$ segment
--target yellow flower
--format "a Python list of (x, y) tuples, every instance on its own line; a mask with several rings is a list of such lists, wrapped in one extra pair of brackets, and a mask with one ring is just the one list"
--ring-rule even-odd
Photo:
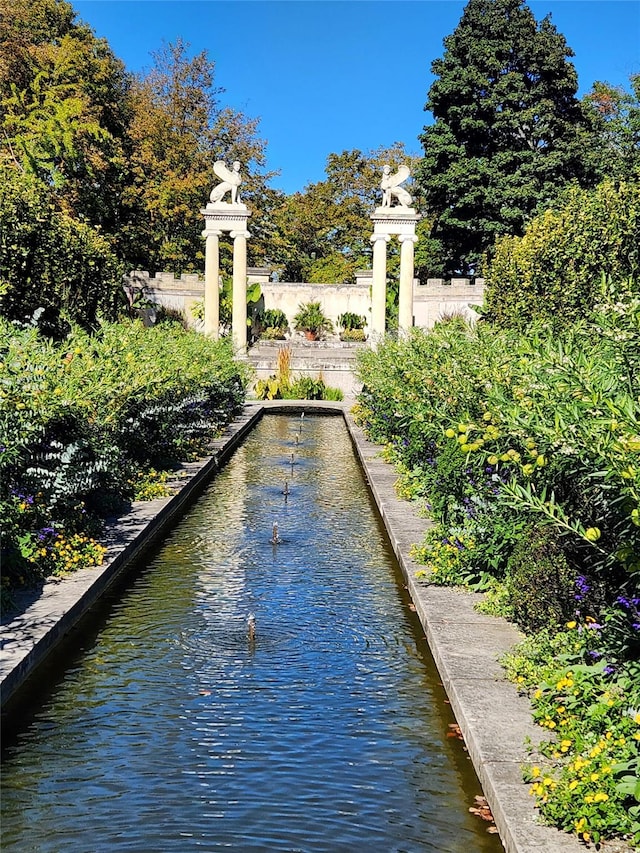
[(577, 780), (573, 779), (569, 784), (569, 790), (574, 790), (578, 785), (579, 784)]
[(541, 771), (539, 766), (534, 766), (532, 769), (531, 774), (533, 778), (537, 778), (541, 775)]
[(571, 621), (566, 623), (566, 627), (569, 629), (574, 629), (576, 626), (576, 621)]
[(597, 792), (594, 796), (594, 802), (606, 802), (609, 798), (607, 794), (603, 792)]

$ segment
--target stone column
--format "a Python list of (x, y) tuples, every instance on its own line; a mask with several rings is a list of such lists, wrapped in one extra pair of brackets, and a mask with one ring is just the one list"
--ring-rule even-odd
[(370, 238), (373, 245), (372, 306), (371, 331), (373, 339), (380, 338), (385, 335), (386, 295), (386, 245), (389, 239), (389, 234), (375, 234)]
[(247, 251), (246, 242), (249, 232), (245, 230), (230, 231), (233, 242), (233, 276), (232, 299), (232, 335), (235, 348), (241, 353), (246, 352), (247, 342)]
[(206, 237), (205, 248), (205, 274), (204, 297), (204, 334), (217, 340), (219, 336), (219, 237), (222, 232), (209, 230), (202, 233)]
[(400, 234), (399, 239), (401, 246), (399, 285), (399, 316), (398, 321), (400, 331), (407, 332), (413, 325), (413, 289), (414, 267), (414, 244), (417, 240), (416, 234)]

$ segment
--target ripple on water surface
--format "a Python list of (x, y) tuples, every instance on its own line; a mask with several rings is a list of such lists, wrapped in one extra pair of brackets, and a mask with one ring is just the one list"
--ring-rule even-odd
[[(340, 418), (269, 416), (262, 421), (188, 514), (110, 608), (108, 617), (59, 681), (51, 686), (37, 714), (7, 747), (2, 774), (2, 851), (173, 851), (229, 849), (239, 851), (437, 851), (441, 853), (494, 853), (502, 847), (466, 810), (479, 789), (459, 744), (446, 739), (448, 719), (421, 633), (402, 596), (394, 564)], [(248, 637), (248, 614), (256, 616), (256, 637)], [(282, 542), (270, 544), (274, 521)]]

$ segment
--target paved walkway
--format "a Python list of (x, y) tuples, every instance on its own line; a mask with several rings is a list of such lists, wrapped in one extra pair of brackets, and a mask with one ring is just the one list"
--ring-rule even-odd
[(395, 471), (379, 457), (380, 448), (368, 442), (349, 414), (349, 403), (308, 403), (278, 401), (246, 405), (244, 412), (212, 446), (210, 459), (185, 466), (173, 497), (134, 505), (131, 513), (109, 527), (107, 560), (102, 568), (81, 571), (58, 582), (47, 583), (37, 600), (24, 602), (24, 611), (0, 627), (0, 691), (5, 704), (95, 601), (149, 541), (162, 535), (196, 496), (265, 410), (326, 410), (343, 414), (426, 634), (441, 677), (507, 853), (577, 853), (586, 849), (575, 839), (539, 824), (528, 790), (521, 780), (521, 765), (530, 759), (523, 742), (528, 735), (534, 743), (541, 738), (541, 730), (532, 724), (528, 699), (518, 695), (514, 686), (505, 680), (497, 659), (520, 638), (516, 630), (504, 620), (478, 614), (473, 608), (478, 596), (417, 583), (415, 577), (416, 566), (409, 556), (411, 545), (420, 541), (429, 522), (395, 496)]

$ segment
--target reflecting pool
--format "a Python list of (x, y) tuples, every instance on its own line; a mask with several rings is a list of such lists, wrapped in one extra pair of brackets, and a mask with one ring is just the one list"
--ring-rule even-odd
[(350, 851), (437, 851), (441, 853), (495, 853), (503, 847), (468, 810), (480, 788), (461, 743), (447, 736), (452, 719), (424, 638), (340, 417), (265, 416), (170, 535), (88, 621), (66, 649), (66, 667), (43, 684), (36, 708), (4, 744), (1, 806), (3, 851), (107, 853), (113, 851)]

